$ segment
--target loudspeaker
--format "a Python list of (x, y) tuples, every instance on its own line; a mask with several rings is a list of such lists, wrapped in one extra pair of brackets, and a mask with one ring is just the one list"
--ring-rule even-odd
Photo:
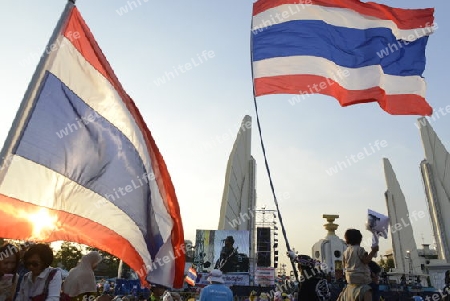
[(257, 266), (264, 267), (269, 267), (271, 264), (271, 241), (270, 228), (266, 227), (258, 227), (257, 230)]

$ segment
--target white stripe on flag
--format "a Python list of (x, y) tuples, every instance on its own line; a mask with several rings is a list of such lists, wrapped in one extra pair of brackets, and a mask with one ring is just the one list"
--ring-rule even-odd
[[(123, 103), (117, 92), (107, 79), (100, 73), (89, 63), (85, 59), (71, 43), (68, 39), (63, 38), (60, 47), (53, 60), (53, 63), (48, 70), (57, 77), (90, 107), (120, 130), (131, 142), (137, 150), (141, 158), (148, 173), (152, 171), (152, 166), (142, 134), (128, 110)], [(173, 225), (172, 219), (168, 213), (156, 181), (150, 181), (152, 204), (155, 209), (156, 218), (163, 241), (166, 241), (170, 236)]]
[[(66, 212), (91, 220), (112, 230), (130, 242), (143, 259), (145, 265), (150, 265), (152, 261), (149, 255), (146, 244), (139, 229), (134, 221), (130, 217), (104, 197), (86, 188), (56, 172), (47, 168), (43, 165), (37, 164), (20, 156), (14, 155), (3, 182), (0, 186), (1, 193), (7, 196), (36, 205)], [(26, 185), (28, 189), (23, 189), (22, 185)], [(110, 217), (114, 217), (113, 222)]]
[(347, 68), (339, 66), (332, 62), (320, 57), (308, 56), (294, 56), (290, 57), (279, 57), (257, 61), (253, 63), (255, 78), (289, 75), (316, 75), (332, 79), (337, 82), (344, 88), (348, 90), (364, 90), (375, 87), (381, 87), (388, 95), (405, 94), (416, 94), (425, 97), (426, 89), (426, 84), (423, 78), (419, 76), (396, 76), (384, 74), (380, 66), (368, 66), (360, 68)]
[(258, 30), (262, 31), (270, 26), (296, 20), (315, 20), (322, 21), (328, 24), (336, 26), (359, 29), (380, 28), (390, 28), (396, 38), (407, 41), (413, 41), (424, 36), (430, 35), (433, 31), (433, 24), (425, 24), (424, 28), (410, 29), (399, 29), (393, 21), (389, 20), (383, 20), (368, 16), (363, 15), (350, 9), (302, 4), (286, 4), (266, 10), (253, 17), (253, 32), (257, 34)]
[[(107, 79), (90, 64), (66, 38), (63, 38), (59, 49), (56, 53), (52, 64), (48, 70), (57, 77), (88, 105), (117, 128), (127, 137), (137, 150), (143, 162), (147, 172), (152, 170), (149, 156), (146, 149), (146, 145), (140, 130), (123, 102), (117, 92)], [(74, 122), (69, 119), (68, 122)]]

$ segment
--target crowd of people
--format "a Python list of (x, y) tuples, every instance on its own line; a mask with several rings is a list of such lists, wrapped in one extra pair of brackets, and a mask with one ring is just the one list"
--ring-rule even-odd
[(61, 269), (51, 267), (54, 257), (52, 248), (49, 245), (40, 243), (30, 245), (29, 247), (24, 246), (18, 247), (7, 242), (0, 247), (0, 301), (87, 301), (91, 300), (96, 297), (97, 291), (94, 273), (95, 266), (103, 259), (98, 252), (93, 251), (83, 256), (77, 266), (70, 271), (63, 284), (63, 279)]
[[(9, 243), (3, 243), (0, 247), (0, 301), (145, 301), (228, 301), (237, 300), (230, 288), (225, 285), (221, 269), (212, 269), (207, 280), (211, 283), (196, 293), (179, 293), (157, 283), (151, 283), (151, 293), (149, 297), (139, 296), (115, 296), (108, 281), (104, 281), (100, 291), (95, 279), (94, 270), (103, 259), (97, 251), (92, 251), (84, 255), (75, 268), (71, 269), (64, 280), (60, 269), (51, 267), (53, 260), (53, 251), (49, 245), (40, 243), (19, 247)], [(343, 255), (343, 266), (346, 272), (345, 276), (346, 284), (336, 301), (380, 301), (379, 283), (381, 270), (380, 266), (372, 260), (378, 250), (378, 246), (373, 246), (370, 252), (366, 252), (361, 246), (362, 236), (359, 230), (350, 229), (345, 232), (345, 239), (348, 246)], [(291, 293), (274, 290), (269, 293), (252, 291), (245, 301), (327, 301), (331, 300), (329, 284), (319, 262), (306, 255), (296, 255), (290, 258), (297, 263), (300, 274), (300, 284), (297, 291)], [(447, 297), (439, 300), (450, 301), (450, 271), (446, 271), (445, 278)], [(419, 296), (414, 296), (414, 300), (424, 300)]]

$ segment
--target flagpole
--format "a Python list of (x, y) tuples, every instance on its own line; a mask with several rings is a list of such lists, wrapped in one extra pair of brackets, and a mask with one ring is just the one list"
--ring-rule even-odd
[[(268, 163), (264, 144), (262, 136), (262, 132), (258, 112), (258, 108), (256, 98), (256, 94), (254, 81), (253, 58), (253, 17), (252, 15), (251, 29), (250, 34), (251, 32), (250, 46), (251, 68), (251, 72), (253, 87), (253, 96), (257, 122), (260, 139), (260, 142), (262, 149), (266, 170), (269, 178), (269, 181), (274, 200), (275, 205), (277, 210), (278, 216), (280, 223), (287, 250), (287, 251), (291, 251), (291, 249), (287, 236), (283, 221), (275, 191)], [(298, 272), (295, 265), (293, 258), (290, 259), (296, 281), (298, 282)]]
[(46, 67), (49, 61), (49, 57), (54, 47), (51, 46), (57, 45), (56, 42), (61, 31), (65, 26), (68, 20), (68, 16), (75, 4), (75, 0), (68, 0), (66, 5), (48, 43), (32, 77), (16, 115), (2, 149), (0, 153), (0, 184), (2, 183), (9, 164), (13, 154), (18, 147), (17, 143), (18, 139), (22, 134), (30, 117), (30, 115), (37, 101), (36, 96), (41, 87), (43, 78), (45, 74)]

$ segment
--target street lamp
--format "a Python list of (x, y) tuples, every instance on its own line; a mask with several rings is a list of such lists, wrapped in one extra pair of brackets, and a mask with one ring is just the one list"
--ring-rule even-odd
[[(405, 259), (409, 260), (408, 261), (408, 269), (409, 281), (411, 284), (412, 272), (412, 262), (411, 255), (409, 250), (407, 250), (406, 253)], [(405, 268), (406, 270), (406, 266), (405, 264)]]

